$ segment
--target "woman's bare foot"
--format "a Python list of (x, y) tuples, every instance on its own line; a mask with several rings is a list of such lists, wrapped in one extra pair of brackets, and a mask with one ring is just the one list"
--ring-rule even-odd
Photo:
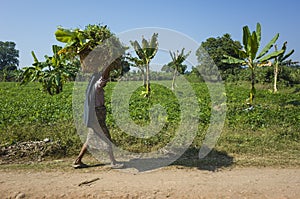
[(120, 169), (124, 167), (124, 164), (115, 162), (113, 163), (111, 163), (110, 167), (113, 169)]

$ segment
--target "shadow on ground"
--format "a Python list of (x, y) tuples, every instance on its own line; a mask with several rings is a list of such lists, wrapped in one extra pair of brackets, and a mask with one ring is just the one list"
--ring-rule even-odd
[(199, 159), (199, 149), (193, 148), (189, 148), (179, 159), (175, 161), (172, 165), (176, 165), (188, 167), (193, 167), (197, 168), (201, 170), (216, 171), (221, 168), (229, 167), (233, 164), (234, 158), (226, 153), (226, 152), (215, 150), (217, 149), (212, 149), (208, 155), (201, 159)]
[[(216, 171), (221, 168), (230, 167), (233, 163), (233, 157), (228, 155), (226, 152), (216, 151), (218, 150), (213, 149), (208, 155), (201, 159), (200, 160), (198, 155), (199, 149), (194, 148), (190, 148), (179, 158), (170, 165), (176, 166), (180, 166), (193, 168), (197, 168), (200, 170)], [(141, 172), (147, 171), (160, 168), (168, 165), (164, 165), (168, 160), (168, 158), (139, 158), (135, 159), (132, 159), (127, 162), (123, 162), (126, 169), (127, 168), (134, 168)]]

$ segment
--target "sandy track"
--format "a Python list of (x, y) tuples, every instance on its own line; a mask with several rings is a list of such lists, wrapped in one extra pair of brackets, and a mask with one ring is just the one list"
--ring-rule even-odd
[[(119, 170), (89, 170), (90, 169), (76, 170), (65, 172), (53, 171), (49, 172), (25, 171), (0, 171), (0, 198), (87, 198), (296, 198), (300, 198), (300, 169), (250, 168), (241, 168), (227, 169), (214, 172), (195, 169), (184, 169), (172, 168), (162, 169), (150, 172), (140, 173), (129, 170), (117, 171)], [(82, 182), (92, 180), (96, 181), (86, 184), (82, 184)]]

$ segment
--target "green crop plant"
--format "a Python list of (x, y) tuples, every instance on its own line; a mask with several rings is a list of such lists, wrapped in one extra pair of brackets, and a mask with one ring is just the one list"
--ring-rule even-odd
[(63, 48), (54, 44), (52, 47), (53, 53), (53, 57), (45, 56), (45, 62), (40, 62), (37, 58), (34, 52), (32, 50), (32, 55), (34, 59), (34, 63), (29, 67), (24, 68), (24, 70), (22, 74), (22, 78), (21, 85), (31, 82), (37, 81), (41, 83), (43, 87), (43, 89), (51, 95), (58, 94), (63, 91), (63, 85), (69, 80), (75, 77), (79, 67), (74, 66), (71, 62), (69, 62), (65, 59), (64, 55), (57, 53)]
[(130, 41), (138, 57), (139, 61), (139, 67), (144, 66), (144, 67), (146, 70), (146, 83), (145, 88), (146, 86), (145, 96), (148, 97), (150, 96), (150, 90), (151, 92), (150, 83), (150, 62), (154, 57), (156, 54), (158, 50), (158, 33), (154, 33), (149, 41), (148, 41), (144, 38), (142, 39), (141, 46), (138, 41)]
[(175, 88), (175, 80), (178, 72), (182, 74), (183, 72), (184, 74), (184, 70), (186, 67), (183, 63), (190, 54), (192, 52), (190, 51), (186, 54), (184, 54), (184, 49), (185, 51), (184, 47), (179, 54), (179, 51), (175, 52), (169, 52), (172, 59), (171, 63), (170, 64), (174, 71), (173, 74), (172, 86), (172, 90), (176, 89)]
[[(276, 93), (277, 91), (277, 79), (279, 70), (279, 66), (281, 66), (285, 64), (286, 63), (284, 63), (287, 58), (291, 56), (294, 52), (294, 50), (292, 50), (288, 53), (286, 54), (285, 55), (287, 42), (284, 42), (283, 47), (282, 45), (281, 51), (283, 51), (283, 53), (279, 55), (280, 56), (274, 58), (274, 63), (273, 61), (274, 69), (274, 81), (273, 92)], [(274, 46), (275, 48), (276, 53), (278, 51), (277, 49), (277, 45)]]
[(267, 45), (258, 53), (259, 48), (261, 43), (261, 25), (257, 22), (256, 30), (251, 33), (248, 26), (243, 26), (243, 49), (236, 49), (237, 53), (240, 57), (233, 57), (228, 55), (224, 55), (225, 59), (222, 60), (223, 63), (234, 64), (239, 64), (242, 66), (247, 66), (251, 71), (251, 88), (250, 92), (249, 101), (250, 105), (252, 106), (254, 102), (256, 90), (255, 89), (255, 71), (256, 67), (260, 66), (264, 66), (269, 60), (273, 59), (283, 53), (283, 50), (273, 52), (268, 54), (268, 52), (273, 46), (279, 37), (279, 33), (277, 33)]

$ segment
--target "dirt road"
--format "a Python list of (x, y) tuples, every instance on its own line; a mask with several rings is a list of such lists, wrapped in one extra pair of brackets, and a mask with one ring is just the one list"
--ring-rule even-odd
[(20, 171), (0, 170), (0, 198), (296, 198), (300, 198), (300, 169), (259, 168), (238, 168), (226, 169), (214, 172), (203, 170), (194, 169), (166, 168), (144, 173), (140, 173), (132, 170), (123, 169), (125, 170), (93, 169), (72, 170), (66, 172), (56, 171)]

